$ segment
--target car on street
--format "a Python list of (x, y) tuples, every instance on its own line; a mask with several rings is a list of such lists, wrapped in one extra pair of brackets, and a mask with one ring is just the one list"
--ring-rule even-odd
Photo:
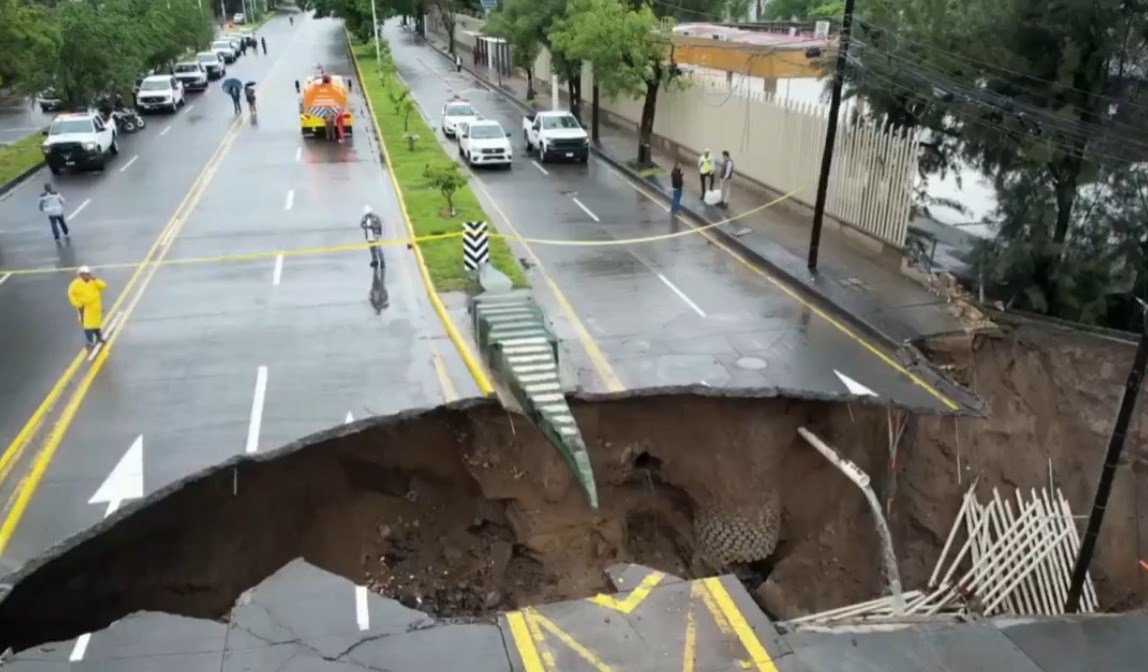
[(212, 42), (211, 49), (219, 54), (226, 64), (230, 64), (235, 62), (239, 55), (239, 51), (236, 44), (231, 39), (220, 39)]
[(511, 134), (505, 131), (498, 121), (484, 119), (461, 124), (458, 130), (459, 154), (471, 167), (487, 165), (503, 165), (508, 167), (512, 166), (513, 149), (509, 139)]
[(53, 174), (60, 174), (63, 170), (104, 169), (109, 158), (118, 154), (117, 133), (114, 123), (106, 122), (95, 109), (57, 115), (50, 126), (42, 133), (46, 136), (42, 149), (45, 161)]
[(589, 138), (583, 126), (573, 114), (567, 111), (535, 111), (523, 118), (523, 135), (528, 153), (536, 151), (542, 164), (554, 159), (576, 160), (586, 164), (589, 156)]
[(441, 127), (444, 135), (448, 137), (456, 137), (458, 126), (463, 123), (473, 122), (478, 118), (478, 114), (469, 101), (456, 97), (445, 104), (442, 111)]
[(253, 31), (249, 29), (239, 29), (231, 37), (241, 41), (249, 47), (258, 47), (258, 40)]
[(176, 64), (173, 68), (173, 74), (183, 85), (185, 92), (203, 92), (208, 86), (209, 75), (205, 67), (199, 61), (184, 61)]
[(244, 13), (235, 13), (232, 18), (233, 23), (241, 25), (246, 23), (246, 17)]
[(146, 78), (141, 82), (139, 92), (136, 98), (136, 106), (142, 111), (166, 111), (173, 114), (186, 103), (183, 85), (179, 79), (172, 75), (154, 75)]
[(213, 51), (201, 52), (196, 54), (196, 60), (205, 68), (209, 80), (219, 79), (226, 75), (226, 64), (219, 54)]
[(48, 88), (38, 93), (36, 97), (36, 102), (42, 112), (60, 111), (63, 107), (63, 102), (54, 89)]

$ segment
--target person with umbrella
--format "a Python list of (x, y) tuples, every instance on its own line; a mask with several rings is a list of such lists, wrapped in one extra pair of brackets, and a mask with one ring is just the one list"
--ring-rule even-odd
[(256, 82), (250, 81), (244, 85), (245, 96), (249, 109), (252, 114), (256, 114), (256, 95), (255, 90)]
[(240, 100), (240, 95), (241, 91), (244, 87), (241, 81), (235, 78), (228, 78), (222, 83), (221, 87), (231, 98), (233, 102), (235, 113), (240, 114), (242, 110)]

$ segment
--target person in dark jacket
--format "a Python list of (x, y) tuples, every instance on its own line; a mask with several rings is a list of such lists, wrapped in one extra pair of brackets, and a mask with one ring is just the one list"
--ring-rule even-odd
[(261, 37), (260, 40), (262, 46), (263, 54), (267, 56), (267, 45), (265, 37)]
[(676, 161), (671, 172), (672, 200), (670, 211), (672, 215), (677, 215), (681, 210), (681, 203), (683, 188), (683, 175), (680, 161)]

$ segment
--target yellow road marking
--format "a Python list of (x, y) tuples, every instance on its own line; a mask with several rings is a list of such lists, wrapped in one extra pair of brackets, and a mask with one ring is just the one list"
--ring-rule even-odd
[(687, 612), (687, 625), (683, 650), (683, 659), (682, 672), (694, 672), (696, 654), (696, 623), (694, 613), (694, 606), (692, 602)]
[(760, 672), (778, 672), (771, 657), (743, 616), (722, 584), (720, 578), (712, 577), (701, 580), (722, 615), (728, 623), (749, 655), (752, 667)]
[(527, 624), (530, 635), (536, 645), (541, 649), (543, 661), (550, 672), (559, 672), (554, 654), (545, 640), (541, 630), (536, 620), (530, 617), (530, 613), (524, 611), (523, 615)]
[(695, 581), (691, 588), (691, 594), (695, 597), (700, 597), (707, 610), (712, 616), (715, 623), (721, 633), (725, 636), (733, 636), (734, 632), (732, 626), (723, 614), (713, 597), (701, 582)]
[[(86, 350), (81, 349), (21, 429), (0, 456), (0, 483), (4, 482), (23, 453), (25, 447), (85, 361), (88, 354)], [(169, 237), (167, 233), (175, 227), (188, 203), (191, 196), (202, 183), (213, 162), (221, 159), (221, 152), (235, 134), (241, 120), (237, 118), (232, 123), (205, 166), (175, 210), (146, 253), (143, 262), (134, 264), (135, 269), (110, 309), (104, 314), (113, 315), (130, 293), (151, 259), (162, 246), (163, 241)], [(67, 269), (73, 272), (77, 269)]]
[[(45, 441), (43, 447), (34, 460), (32, 468), (21, 482), (12, 499), (12, 504), (0, 528), (0, 556), (4, 552), (55, 454), (80, 407), (93, 381), (103, 367), (125, 329), (127, 323), (160, 268), (160, 264), (150, 264), (148, 273), (123, 312), (121, 327), (112, 333), (107, 344), (97, 356), (77, 387)], [(196, 196), (190, 203), (197, 202), (221, 164), (220, 160), (209, 167), (204, 179), (192, 191)], [(171, 238), (173, 242), (190, 213), (190, 209), (175, 222)], [(222, 146), (223, 152), (218, 155), (224, 156), (237, 136), (232, 132), (225, 140)], [(161, 259), (172, 247), (170, 243), (158, 252)]]
[[(443, 325), (483, 395), (491, 395), (494, 391), (493, 386), (484, 368), (462, 337), (441, 300), (431, 278), (418, 242), (411, 246), (429, 298)], [(381, 131), (378, 127), (378, 122), (370, 97), (365, 88), (365, 81), (358, 60), (353, 51), (350, 34), (345, 32), (346, 45), (360, 83), (363, 99), (366, 103), (370, 117), (371, 125), (375, 127), (375, 133), (384, 154), (389, 156), (390, 152)], [(405, 202), (402, 190), (392, 170), (385, 169), (395, 191), (404, 223), (411, 239), (417, 239)]]
[(506, 614), (512, 637), (526, 672), (545, 672), (540, 656), (523, 613), (519, 611), (513, 611)]
[[(701, 232), (703, 237), (753, 272), (762, 277), (803, 307), (827, 322), (841, 333), (859, 345), (887, 365), (906, 377), (951, 410), (959, 410), (960, 406), (938, 390), (898, 363), (864, 338), (799, 295), (797, 291), (781, 280), (759, 268), (741, 255), (713, 237), (707, 232)], [(629, 185), (654, 203), (660, 204), (659, 199), (637, 184), (627, 178), (622, 176)], [(680, 214), (676, 217), (688, 226), (695, 227), (694, 222)]]
[(587, 600), (593, 603), (626, 614), (630, 614), (648, 597), (651, 592), (666, 576), (660, 572), (651, 572), (642, 580), (638, 586), (623, 599), (618, 599), (606, 594), (599, 594)]
[(613, 672), (612, 668), (600, 659), (591, 651), (547, 618), (532, 608), (526, 608), (525, 613), (527, 619), (536, 623), (543, 629), (551, 633), (572, 650), (598, 672)]

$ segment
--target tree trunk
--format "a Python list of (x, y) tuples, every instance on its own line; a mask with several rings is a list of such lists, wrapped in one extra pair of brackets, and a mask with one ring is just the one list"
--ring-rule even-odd
[(451, 56), (455, 56), (455, 38), (454, 34), (455, 30), (455, 21), (453, 15), (443, 12), (442, 14), (444, 26), (446, 28), (448, 35), (448, 52)]
[(653, 163), (650, 150), (654, 126), (656, 108), (660, 81), (656, 80), (652, 82), (647, 81), (646, 85), (647, 89), (645, 95), (639, 127), (638, 165), (647, 165)]
[(599, 120), (600, 114), (600, 89), (596, 77), (592, 89), (592, 126), (591, 133), (592, 139), (595, 144), (599, 144), (600, 138)]
[(581, 62), (578, 62), (576, 68), (574, 64), (566, 64), (565, 73), (568, 87), (568, 91), (570, 103), (570, 111), (577, 119), (581, 120)]
[(536, 92), (534, 88), (534, 70), (532, 66), (526, 68), (527, 88), (526, 97), (527, 101), (533, 101), (536, 97)]

